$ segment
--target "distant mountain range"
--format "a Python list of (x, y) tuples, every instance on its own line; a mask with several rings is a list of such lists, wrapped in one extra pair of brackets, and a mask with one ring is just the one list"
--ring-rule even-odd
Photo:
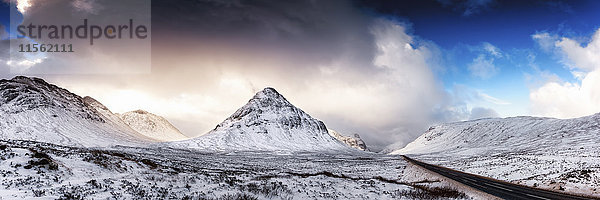
[(27, 140), (74, 146), (97, 147), (120, 145), (133, 146), (146, 145), (159, 142), (168, 142), (160, 144), (173, 147), (217, 150), (245, 151), (249, 150), (266, 151), (302, 151), (347, 150), (351, 147), (362, 150), (367, 150), (366, 146), (359, 136), (349, 137), (327, 129), (324, 123), (312, 117), (290, 103), (272, 87), (259, 92), (245, 105), (207, 134), (190, 140), (164, 118), (142, 110), (137, 110), (120, 114), (114, 113), (101, 103), (91, 97), (81, 97), (55, 85), (50, 84), (42, 79), (19, 76), (9, 80), (0, 80), (0, 136), (5, 139)]

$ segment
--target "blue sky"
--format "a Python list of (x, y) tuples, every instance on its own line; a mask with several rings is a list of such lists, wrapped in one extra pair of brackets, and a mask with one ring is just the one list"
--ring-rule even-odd
[[(498, 111), (502, 116), (529, 115), (529, 101), (530, 87), (536, 84), (535, 80), (527, 79), (528, 75), (535, 75), (537, 72), (532, 65), (556, 75), (565, 81), (577, 81), (568, 68), (561, 62), (561, 58), (553, 53), (542, 50), (531, 36), (537, 33), (549, 33), (571, 38), (580, 38), (584, 43), (600, 26), (600, 1), (539, 1), (535, 0), (521, 1), (496, 1), (492, 0), (454, 1), (426, 1), (392, 1), (374, 2), (366, 1), (367, 8), (372, 14), (390, 17), (408, 24), (411, 33), (423, 40), (433, 42), (440, 50), (443, 58), (440, 64), (444, 70), (436, 71), (443, 81), (445, 89), (450, 91), (457, 85), (466, 86), (510, 103), (510, 106), (496, 106)], [(469, 70), (469, 65), (481, 55), (485, 55), (481, 48), (487, 44), (493, 45), (500, 51), (501, 56), (493, 57), (493, 64), (496, 68), (495, 72), (484, 77), (474, 76)]]
[(8, 31), (7, 26), (9, 23), (10, 18), (9, 12), (10, 14), (9, 5), (6, 3), (0, 3), (0, 23), (5, 26), (5, 30)]

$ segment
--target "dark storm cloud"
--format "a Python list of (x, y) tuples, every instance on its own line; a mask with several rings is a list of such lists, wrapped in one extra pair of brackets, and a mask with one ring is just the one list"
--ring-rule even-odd
[(10, 78), (9, 71), (10, 73), (10, 69), (6, 63), (8, 60), (9, 56), (10, 42), (7, 40), (0, 40), (0, 79), (4, 78)]
[(174, 40), (183, 40), (184, 43), (198, 41), (195, 45), (211, 45), (226, 46), (231, 45), (251, 51), (258, 51), (281, 52), (278, 56), (293, 55), (286, 59), (319, 63), (329, 62), (349, 49), (361, 50), (361, 54), (353, 55), (356, 61), (368, 61), (374, 54), (365, 52), (375, 52), (372, 35), (367, 28), (371, 22), (371, 18), (358, 14), (359, 10), (349, 1), (266, 1), (261, 0), (255, 1), (206, 1), (194, 0), (182, 1), (154, 0), (153, 5), (153, 21), (155, 38), (154, 43), (172, 42)]
[[(72, 45), (74, 53), (40, 53), (36, 55), (27, 55), (29, 61), (33, 59), (40, 59), (44, 61), (25, 67), (19, 66), (14, 63), (29, 62), (19, 57), (21, 53), (13, 52), (11, 71), (15, 73), (38, 74), (77, 74), (104, 73), (108, 74), (125, 73), (142, 73), (150, 70), (150, 46), (151, 34), (147, 34), (147, 40), (127, 39), (106, 39), (109, 37), (100, 37), (96, 39), (94, 45), (91, 45), (92, 25), (98, 28), (110, 26), (117, 27), (121, 25), (128, 25), (129, 19), (134, 19), (134, 25), (150, 25), (150, 2), (143, 0), (114, 1), (108, 0), (37, 0), (28, 2), (27, 6), (19, 6), (23, 1), (17, 2), (10, 12), (19, 12), (17, 16), (23, 16), (22, 20), (13, 18), (13, 23), (22, 23), (17, 25), (24, 25), (27, 31), (31, 24), (33, 36), (26, 34), (28, 38), (21, 39), (11, 38), (13, 48), (22, 43), (27, 44), (34, 42), (41, 44), (65, 44)], [(57, 31), (58, 39), (50, 37), (50, 26), (59, 27), (66, 25), (76, 28), (83, 25), (87, 19), (87, 28), (83, 38), (73, 37), (67, 32)], [(12, 35), (17, 36), (17, 28), (13, 27), (11, 31)], [(102, 30), (95, 30), (96, 36), (103, 36)]]

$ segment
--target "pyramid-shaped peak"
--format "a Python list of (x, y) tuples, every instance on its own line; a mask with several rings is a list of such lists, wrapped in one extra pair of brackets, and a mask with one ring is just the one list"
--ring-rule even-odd
[(220, 150), (249, 151), (302, 151), (353, 150), (348, 147), (334, 138), (327, 132), (327, 128), (323, 122), (312, 117), (286, 100), (281, 94), (271, 87), (268, 87), (256, 93), (252, 99), (246, 104), (208, 133), (197, 138), (179, 143), (173, 143), (174, 146), (189, 148)]
[(270, 105), (275, 106), (291, 105), (291, 103), (282, 95), (273, 88), (269, 87), (266, 88), (256, 93), (252, 99), (250, 99), (249, 104), (259, 103), (262, 107)]
[(255, 98), (283, 98), (283, 96), (273, 88), (271, 87), (267, 87), (262, 90), (256, 93)]

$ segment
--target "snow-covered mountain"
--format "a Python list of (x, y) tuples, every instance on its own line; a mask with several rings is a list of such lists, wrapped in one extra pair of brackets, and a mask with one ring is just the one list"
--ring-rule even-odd
[(309, 115), (289, 102), (273, 88), (266, 88), (259, 92), (245, 105), (239, 109), (232, 115), (217, 126), (213, 130), (206, 134), (190, 140), (168, 143), (168, 145), (178, 148), (186, 148), (201, 149), (211, 151), (321, 151), (335, 150), (333, 151), (348, 150), (353, 151), (351, 148), (329, 135), (327, 128), (323, 122), (313, 118)]
[(563, 119), (528, 117), (516, 117), (500, 119), (496, 118), (446, 124), (431, 127), (422, 135), (402, 149), (396, 150), (391, 154), (404, 154), (420, 160), (480, 175), (531, 186), (580, 193), (600, 195), (600, 164), (600, 113), (594, 115), (572, 119)]
[(48, 83), (41, 79), (19, 76), (9, 80), (0, 80), (0, 135), (2, 139), (28, 140), (75, 146), (87, 146), (135, 145), (144, 144), (154, 141), (138, 133), (129, 128), (118, 125), (119, 121), (113, 121), (114, 115), (100, 103), (90, 98), (83, 98), (57, 86)]
[(182, 134), (178, 129), (165, 119), (162, 117), (148, 112), (143, 110), (135, 110), (118, 115), (125, 123), (127, 125), (139, 133), (151, 138), (161, 141), (175, 141), (184, 140), (189, 138)]
[(467, 151), (470, 153), (479, 153), (503, 151), (522, 151), (546, 149), (587, 148), (593, 147), (600, 142), (600, 114), (574, 119), (562, 119), (527, 117), (515, 117), (502, 119), (496, 118), (446, 124), (439, 125), (431, 127), (422, 135), (402, 149), (392, 152), (392, 154), (415, 154), (443, 152), (458, 152)]
[(355, 134), (352, 136), (347, 136), (343, 135), (338, 132), (334, 130), (328, 129), (328, 133), (332, 136), (338, 140), (343, 142), (347, 145), (354, 148), (364, 151), (368, 151), (368, 149), (365, 142), (360, 138), (359, 134)]
[(112, 126), (119, 128), (121, 130), (125, 130), (134, 134), (134, 135), (138, 133), (137, 132), (124, 122), (117, 113), (114, 113), (111, 111), (101, 103), (92, 97), (87, 96), (83, 98), (83, 102), (89, 107), (94, 109), (97, 114), (102, 117), (104, 121)]

